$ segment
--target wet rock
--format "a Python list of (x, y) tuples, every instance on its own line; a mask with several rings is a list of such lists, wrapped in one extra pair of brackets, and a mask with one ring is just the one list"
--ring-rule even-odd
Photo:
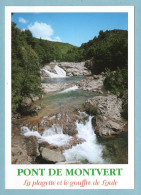
[(52, 145), (47, 142), (42, 142), (40, 143), (39, 144), (39, 148), (43, 148), (41, 147), (53, 150), (55, 150), (59, 147), (57, 146)]
[(36, 157), (40, 155), (40, 153), (38, 149), (38, 145), (37, 138), (34, 136), (28, 136), (30, 137), (25, 137), (26, 147), (27, 155), (31, 156), (35, 156)]
[(46, 70), (55, 74), (56, 74), (56, 70), (55, 72), (54, 68), (57, 63), (56, 62), (52, 62), (49, 64), (44, 66), (40, 71), (42, 77), (49, 77), (48, 72), (47, 74)]
[(33, 164), (31, 163), (35, 162), (36, 157), (40, 155), (38, 148), (38, 144), (36, 139), (37, 138), (33, 136), (27, 137), (23, 136), (16, 132), (15, 132), (13, 136), (12, 134), (12, 164)]
[(85, 107), (86, 111), (95, 116), (92, 120), (92, 123), (94, 127), (95, 131), (95, 133), (99, 135), (100, 136), (105, 137), (103, 136), (109, 137), (115, 135), (117, 135), (123, 132), (127, 131), (127, 121), (121, 116), (122, 108), (122, 100), (116, 96), (114, 95), (109, 95), (107, 96), (97, 96), (88, 100), (85, 104)]
[(68, 135), (72, 136), (78, 133), (77, 129), (76, 128), (76, 121), (78, 118), (77, 112), (73, 112), (69, 111), (71, 112), (66, 112), (62, 114), (59, 118), (58, 124), (63, 127), (63, 133)]
[(68, 135), (72, 136), (78, 133), (78, 131), (76, 129), (76, 125), (75, 124), (67, 123), (69, 124), (65, 124), (63, 127), (63, 132), (64, 134), (68, 134)]
[(87, 140), (80, 138), (78, 138), (77, 137), (69, 141), (69, 144), (72, 146), (74, 146), (78, 144), (81, 144)]
[(46, 148), (42, 148), (42, 146), (40, 149), (42, 158), (47, 161), (50, 161), (55, 163), (59, 162), (63, 162), (66, 161), (65, 156), (60, 152), (52, 150)]
[(77, 84), (81, 87), (79, 88), (85, 91), (96, 91), (100, 94), (104, 93), (102, 91), (102, 90), (104, 87), (103, 88), (103, 84), (105, 77), (106, 76), (100, 75), (94, 75), (93, 77), (89, 77), (85, 79), (78, 83), (80, 84)]
[(76, 146), (77, 144), (81, 144), (86, 141), (87, 140), (85, 140), (81, 138), (74, 137), (65, 145), (61, 146), (56, 149), (57, 151), (61, 151), (66, 150), (72, 148), (72, 146)]
[(44, 92), (45, 93), (49, 93), (54, 92), (61, 91), (67, 88), (72, 87), (72, 84), (69, 84), (65, 83), (67, 84), (61, 83), (50, 83), (52, 84), (41, 83), (42, 89)]

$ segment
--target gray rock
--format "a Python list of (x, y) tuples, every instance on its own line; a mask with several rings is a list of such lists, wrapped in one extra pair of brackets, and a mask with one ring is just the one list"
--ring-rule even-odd
[(25, 98), (24, 98), (22, 102), (22, 106), (26, 106), (24, 107), (28, 106), (31, 106), (32, 102), (32, 99), (28, 97), (27, 97)]
[(32, 101), (34, 102), (40, 99), (39, 96), (32, 96)]
[(19, 131), (12, 133), (12, 164), (33, 164), (31, 163), (35, 162), (36, 157), (40, 155), (38, 148), (38, 145), (36, 137), (32, 136), (28, 137), (26, 137), (20, 134)]
[(67, 88), (72, 87), (72, 84), (57, 83), (45, 84), (47, 83), (42, 83), (41, 86), (42, 84), (42, 89), (44, 92), (45, 93), (55, 92), (63, 90)]
[(90, 75), (92, 74), (90, 70), (86, 67), (85, 66), (85, 62), (80, 62), (76, 63), (72, 62), (53, 62), (49, 63), (50, 64), (44, 66), (41, 70), (40, 73), (41, 71), (41, 76), (44, 77), (49, 77), (49, 75), (46, 71), (46, 70), (53, 73), (56, 73), (55, 69), (54, 71), (54, 66), (56, 65), (63, 69), (66, 73), (67, 76), (75, 76)]
[(35, 156), (36, 157), (40, 155), (40, 153), (38, 149), (38, 145), (37, 138), (34, 136), (28, 136), (30, 137), (25, 137), (26, 147), (27, 155), (30, 156)]
[(46, 148), (42, 148), (42, 146), (40, 149), (42, 158), (47, 161), (54, 162), (55, 163), (59, 162), (63, 162), (66, 161), (65, 157), (61, 152), (52, 150)]
[(103, 84), (105, 77), (101, 75), (94, 75), (93, 77), (89, 77), (83, 80), (79, 83), (80, 88), (85, 91), (96, 91), (102, 94), (104, 92), (100, 91), (103, 89)]
[(85, 106), (85, 110), (91, 114), (95, 115), (95, 116), (92, 121), (95, 131), (95, 133), (101, 136), (106, 136), (106, 137), (119, 134), (123, 132), (127, 131), (127, 120), (126, 120), (121, 116), (122, 108), (122, 100), (116, 96), (114, 95), (110, 95), (106, 96), (97, 96), (86, 101)]
[(85, 66), (85, 62), (80, 62), (76, 63), (72, 62), (63, 62), (59, 63), (59, 66), (65, 70), (67, 74), (67, 76), (73, 76), (71, 75), (75, 76), (90, 75), (92, 74), (90, 70), (86, 67)]

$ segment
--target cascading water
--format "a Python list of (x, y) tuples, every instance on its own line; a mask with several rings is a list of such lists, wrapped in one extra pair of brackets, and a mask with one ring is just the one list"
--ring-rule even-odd
[(36, 131), (32, 131), (27, 127), (23, 126), (21, 129), (22, 134), (25, 136), (33, 136), (37, 137), (39, 143), (44, 142), (44, 141), (47, 142), (52, 145), (57, 146), (61, 146), (65, 145), (72, 139), (71, 136), (64, 134), (63, 135), (62, 128), (62, 127), (54, 125), (52, 127), (44, 131), (42, 135), (38, 134), (40, 133)]
[(63, 69), (56, 65), (55, 65), (54, 69), (56, 72), (56, 74), (49, 71), (45, 69), (43, 69), (47, 74), (49, 77), (54, 78), (59, 78), (60, 77), (61, 78), (66, 77), (66, 73)]
[(59, 77), (66, 77), (66, 73), (63, 69), (56, 65), (54, 68), (54, 69)]
[(85, 140), (86, 141), (81, 144), (77, 144), (79, 145), (74, 146), (70, 149), (64, 151), (64, 155), (65, 155), (67, 161), (78, 161), (82, 162), (86, 161), (89, 163), (103, 163), (102, 154), (103, 147), (102, 146), (97, 144), (96, 138), (96, 134), (94, 133), (91, 121), (92, 120), (92, 116), (89, 116), (87, 122), (86, 120), (85, 124), (77, 122), (76, 123), (78, 132), (77, 137), (81, 138)]
[(60, 92), (61, 93), (67, 93), (71, 91), (74, 91), (78, 89), (78, 86), (75, 85), (75, 86), (68, 88)]
[[(85, 121), (81, 122), (76, 121), (76, 124), (78, 132), (77, 137), (82, 139), (85, 141), (84, 142), (75, 146), (71, 146), (73, 147), (69, 149), (63, 151), (64, 156), (65, 154), (66, 161), (79, 161), (82, 163), (103, 163), (102, 154), (103, 147), (101, 145), (97, 144), (96, 137), (95, 132), (94, 134), (93, 128), (91, 122), (92, 118), (91, 116), (87, 116), (84, 112), (83, 114), (89, 118)], [(58, 146), (58, 147), (67, 145), (68, 143), (69, 145), (69, 141), (73, 139), (73, 137), (65, 134), (63, 134), (63, 128), (56, 124), (55, 124), (50, 128), (45, 130), (41, 136), (38, 131), (30, 131), (28, 127), (22, 127), (21, 130), (23, 135), (28, 136), (36, 136), (38, 140), (38, 142), (42, 142), (45, 141), (52, 145)], [(82, 114), (81, 112), (80, 115)]]

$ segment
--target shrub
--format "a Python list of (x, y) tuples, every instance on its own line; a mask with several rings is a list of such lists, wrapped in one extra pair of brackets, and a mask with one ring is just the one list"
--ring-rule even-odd
[(106, 69), (106, 75), (107, 75), (104, 81), (104, 85), (107, 90), (111, 91), (111, 92), (119, 97), (123, 96), (124, 91), (128, 88), (128, 70), (126, 69), (121, 69), (118, 67), (116, 71), (111, 71), (108, 69)]

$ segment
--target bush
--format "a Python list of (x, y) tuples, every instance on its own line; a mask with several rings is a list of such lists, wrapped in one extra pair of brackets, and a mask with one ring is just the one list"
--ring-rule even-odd
[(123, 96), (124, 91), (128, 88), (128, 71), (127, 69), (123, 69), (117, 68), (117, 70), (116, 71), (112, 71), (112, 72), (108, 69), (106, 69), (106, 75), (107, 75), (104, 81), (104, 85), (107, 90), (111, 91), (111, 92), (119, 97)]

